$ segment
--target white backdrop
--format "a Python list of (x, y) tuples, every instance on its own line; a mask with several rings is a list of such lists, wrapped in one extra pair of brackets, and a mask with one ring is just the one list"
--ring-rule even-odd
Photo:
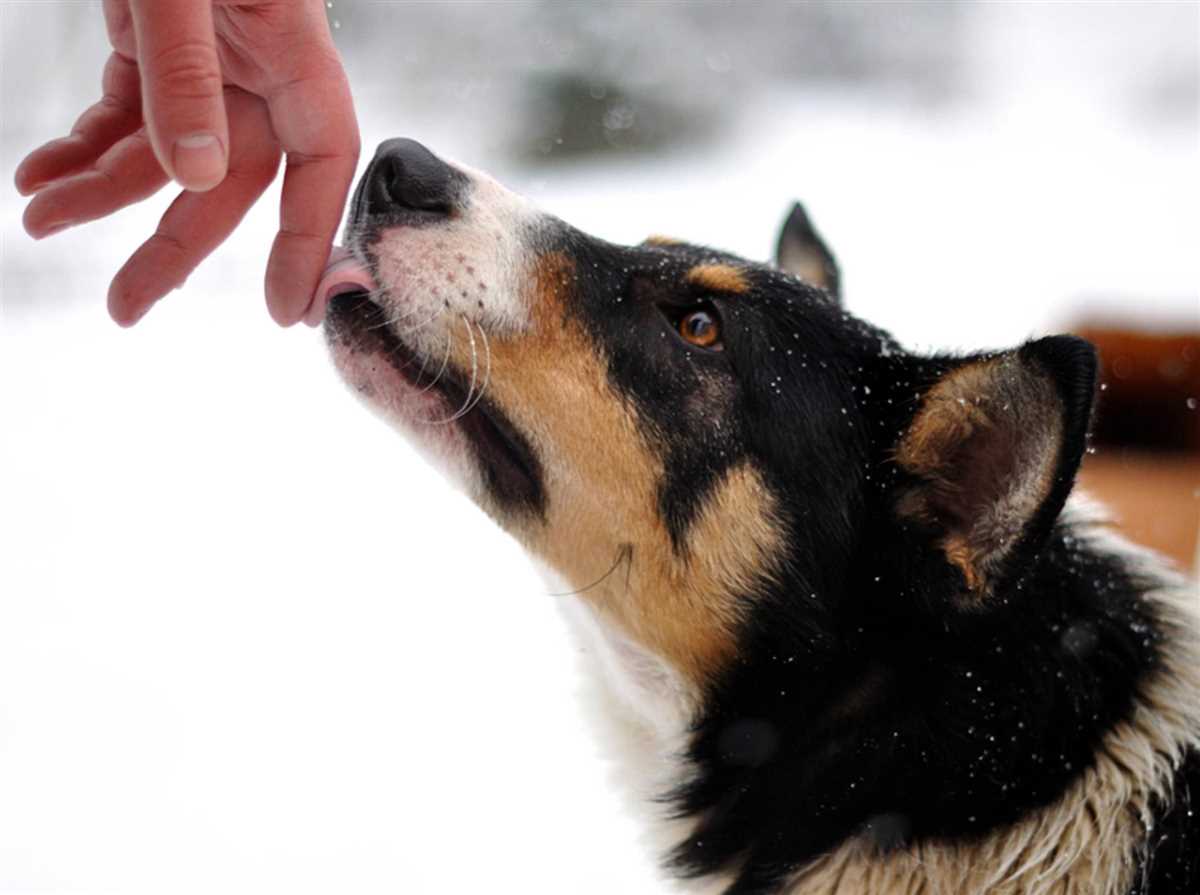
[[(10, 175), (24, 150), (62, 131), (93, 96), (105, 49), (99, 14), (79, 16), (77, 4), (2, 2), (3, 319), (0, 379), (0, 892), (492, 892), (650, 893), (663, 889), (604, 780), (606, 771), (577, 706), (574, 656), (550, 596), (512, 543), (424, 466), (402, 440), (362, 410), (335, 378), (316, 332), (274, 328), (262, 307), (260, 283), (274, 222), (274, 192), (204, 267), (129, 332), (106, 321), (107, 279), (153, 226), (169, 196), (36, 245), (24, 237)], [(387, 76), (345, 49), (367, 146), (401, 133), (496, 174), (574, 224), (615, 241), (663, 232), (765, 257), (791, 197), (803, 197), (842, 260), (850, 308), (924, 347), (1003, 346), (1104, 307), (1151, 322), (1198, 318), (1200, 143), (1195, 116), (1144, 118), (1130, 99), (1131, 78), (1167, 45), (1195, 66), (1196, 4), (974, 7), (969, 24), (966, 100), (932, 114), (828, 86), (804, 90), (765, 83), (733, 113), (722, 140), (663, 156), (541, 168), (480, 156), (472, 128), (449, 110), (410, 112), (376, 88)], [(404, 4), (394, 4), (397, 33), (405, 32)]]

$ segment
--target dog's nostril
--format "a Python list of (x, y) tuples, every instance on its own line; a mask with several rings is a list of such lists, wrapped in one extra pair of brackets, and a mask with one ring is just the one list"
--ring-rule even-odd
[(408, 209), (440, 212), (445, 213), (449, 211), (449, 192), (444, 178), (432, 178), (422, 174), (414, 174), (409, 166), (400, 159), (389, 158), (383, 161), (383, 168), (380, 172), (382, 188), (392, 203)]
[(444, 214), (449, 214), (453, 206), (461, 175), (418, 142), (410, 139), (394, 139), (381, 144), (377, 152), (372, 175), (372, 198), (381, 205)]

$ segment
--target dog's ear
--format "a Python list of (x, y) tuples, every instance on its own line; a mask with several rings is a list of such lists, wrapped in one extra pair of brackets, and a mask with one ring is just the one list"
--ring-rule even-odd
[(783, 225), (777, 243), (775, 263), (777, 267), (807, 283), (825, 290), (840, 302), (840, 274), (835, 258), (814, 228), (801, 203), (795, 203)]
[(1070, 491), (1084, 452), (1095, 392), (1096, 354), (1090, 343), (1067, 335), (1032, 341), (1014, 351), (967, 360), (941, 376), (924, 395), (914, 417), (896, 446), (895, 460), (911, 477), (895, 505), (899, 516), (931, 527), (948, 562), (959, 569), (972, 599), (983, 599), (1011, 566), (1042, 546)]

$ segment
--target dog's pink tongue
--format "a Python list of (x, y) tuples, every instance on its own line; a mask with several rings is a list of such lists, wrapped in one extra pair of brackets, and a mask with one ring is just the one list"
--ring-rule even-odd
[(336, 295), (353, 291), (362, 291), (373, 292), (376, 288), (375, 282), (369, 271), (344, 247), (334, 246), (323, 274), (304, 319), (309, 326), (317, 326), (323, 321), (329, 301)]

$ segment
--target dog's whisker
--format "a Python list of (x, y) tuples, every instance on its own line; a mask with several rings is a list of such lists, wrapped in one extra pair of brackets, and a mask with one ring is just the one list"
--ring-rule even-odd
[[(485, 347), (485, 353), (486, 369), (483, 383), (476, 392), (473, 401), (469, 395), (462, 409), (453, 415), (447, 422), (452, 422), (463, 417), (480, 403), (490, 382), (492, 367), (490, 344), (482, 325), (476, 324)], [(475, 347), (472, 339), (473, 363), (475, 359), (474, 355)]]
[(428, 420), (422, 421), (429, 425), (443, 425), (451, 423), (460, 419), (472, 402), (478, 380), (478, 354), (474, 332), (470, 320), (463, 314), (462, 319), (466, 328), (470, 342), (472, 358), (472, 371), (470, 384), (462, 407), (447, 418), (435, 420)]
[(440, 368), (428, 385), (421, 389), (419, 394), (424, 394), (436, 386), (446, 371), (451, 351), (452, 341), (451, 335), (447, 332), (445, 340), (445, 347), (443, 359)]
[(473, 402), (469, 402), (468, 404), (457, 416), (461, 417), (476, 407), (483, 398), (486, 391), (489, 385), (492, 371), (492, 353), (490, 347), (490, 342), (485, 331), (482, 326), (479, 326), (479, 332), (483, 340), (485, 351), (485, 362), (486, 366), (483, 384), (478, 391)]

